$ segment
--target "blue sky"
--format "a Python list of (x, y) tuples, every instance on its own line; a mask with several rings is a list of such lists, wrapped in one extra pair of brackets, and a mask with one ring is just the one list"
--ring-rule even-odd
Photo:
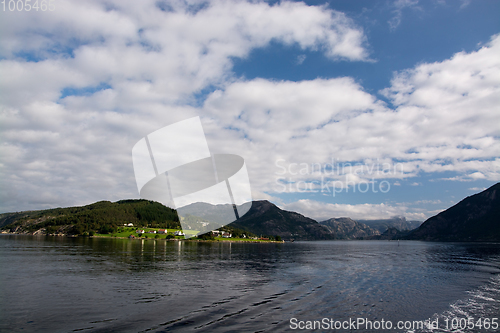
[[(420, 63), (442, 61), (461, 51), (469, 52), (477, 50), (479, 44), (488, 42), (491, 36), (499, 32), (500, 24), (497, 15), (500, 11), (500, 4), (496, 1), (475, 1), (466, 5), (459, 1), (451, 1), (440, 3), (436, 1), (417, 2), (414, 6), (402, 8), (401, 23), (392, 30), (388, 22), (395, 17), (396, 4), (390, 1), (331, 1), (327, 3), (330, 8), (344, 12), (361, 27), (366, 35), (371, 58), (377, 62), (333, 62), (320, 51), (303, 50), (296, 45), (285, 48), (281, 43), (273, 43), (266, 47), (253, 50), (248, 58), (235, 60), (233, 71), (239, 76), (244, 76), (249, 79), (257, 77), (298, 81), (314, 79), (318, 77), (327, 77), (350, 76), (361, 82), (365, 90), (374, 93), (390, 85), (393, 72), (411, 68)], [(297, 65), (297, 59), (303, 55), (307, 56), (301, 65)], [(306, 3), (313, 5), (320, 2), (311, 1)]]
[[(345, 13), (355, 20), (356, 24), (362, 27), (367, 37), (372, 62), (333, 62), (320, 51), (303, 50), (297, 45), (285, 46), (281, 43), (272, 43), (266, 47), (253, 50), (247, 59), (235, 59), (233, 70), (237, 76), (242, 76), (248, 79), (261, 78), (296, 81), (347, 76), (351, 77), (361, 84), (364, 90), (373, 94), (390, 104), (390, 100), (379, 94), (380, 90), (390, 86), (393, 73), (414, 67), (416, 64), (442, 61), (461, 51), (470, 52), (477, 50), (479, 45), (487, 43), (492, 36), (500, 31), (500, 22), (497, 15), (500, 11), (500, 3), (492, 1), (488, 2), (466, 2), (408, 1), (406, 6), (398, 10), (398, 4), (390, 1), (329, 1), (328, 7)], [(393, 205), (403, 202), (419, 202), (414, 207), (434, 211), (447, 208), (461, 199), (493, 184), (492, 180), (475, 180), (472, 186), (470, 182), (446, 181), (441, 179), (454, 177), (457, 173), (441, 172), (430, 172), (401, 181), (399, 186), (391, 186), (391, 190), (384, 194), (374, 193), (372, 189), (361, 195), (355, 188), (331, 195), (309, 194), (308, 198), (324, 202), (333, 202), (343, 204), (376, 204), (383, 202)], [(296, 193), (286, 193), (278, 197), (285, 202), (293, 202), (306, 196)], [(400, 13), (399, 24), (392, 28), (390, 22)], [(306, 3), (315, 6), (319, 2), (311, 1)]]
[[(60, 1), (53, 12), (0, 12), (0, 173), (1, 179), (0, 212), (82, 205), (101, 200), (116, 200), (138, 197), (130, 151), (136, 142), (155, 129), (199, 115), (212, 153), (237, 153), (246, 159), (254, 200), (265, 199), (318, 220), (343, 216), (367, 219), (403, 215), (412, 220), (423, 220), (500, 180), (500, 26), (498, 1), (427, 1), (409, 0), (387, 1), (271, 2), (219, 1)], [(330, 175), (327, 164), (333, 162), (339, 172)], [(323, 166), (318, 172), (312, 172), (312, 165)]]

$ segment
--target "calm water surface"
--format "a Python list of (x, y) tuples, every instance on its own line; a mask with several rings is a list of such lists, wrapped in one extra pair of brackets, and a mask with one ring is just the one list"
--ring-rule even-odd
[[(479, 244), (367, 241), (334, 241), (273, 244), (169, 242), (149, 240), (101, 239), (1, 235), (0, 240), (0, 332), (273, 332), (290, 331), (290, 318), (304, 321), (324, 319), (345, 320), (360, 318), (397, 321), (439, 319), (442, 327), (446, 319), (500, 317), (500, 244)], [(453, 331), (441, 328), (437, 330), (427, 329), (422, 332), (438, 332)], [(477, 332), (465, 329), (459, 332)]]

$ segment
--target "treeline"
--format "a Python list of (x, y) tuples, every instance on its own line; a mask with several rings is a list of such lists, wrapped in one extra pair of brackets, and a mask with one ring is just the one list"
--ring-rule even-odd
[(97, 202), (93, 204), (81, 207), (59, 208), (28, 213), (14, 222), (7, 225), (3, 228), (12, 232), (19, 231), (34, 232), (44, 228), (46, 233), (55, 233), (63, 231), (64, 233), (76, 235), (81, 235), (97, 233), (102, 233), (106, 234), (116, 232), (118, 227), (131, 223), (136, 227), (171, 228), (180, 228), (178, 216), (176, 211), (157, 202), (142, 200), (122, 200), (114, 203), (107, 201)]

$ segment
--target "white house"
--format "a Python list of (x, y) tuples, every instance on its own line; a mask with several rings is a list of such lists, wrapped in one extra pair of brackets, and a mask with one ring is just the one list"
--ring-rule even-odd
[(185, 234), (181, 231), (183, 230), (178, 230), (174, 232), (174, 235), (177, 236), (185, 236)]

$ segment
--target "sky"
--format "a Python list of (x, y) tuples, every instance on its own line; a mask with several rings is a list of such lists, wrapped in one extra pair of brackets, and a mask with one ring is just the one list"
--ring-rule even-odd
[(254, 200), (269, 200), (280, 207), (319, 220), (331, 218), (377, 219), (399, 216), (422, 221), (500, 181), (500, 1), (413, 0), (379, 1), (201, 1), (53, 0), (51, 10), (0, 7), (0, 212), (8, 212), (84, 205), (99, 201), (139, 198), (132, 162), (132, 147), (152, 131), (199, 115), (211, 153), (238, 154), (245, 159)]

